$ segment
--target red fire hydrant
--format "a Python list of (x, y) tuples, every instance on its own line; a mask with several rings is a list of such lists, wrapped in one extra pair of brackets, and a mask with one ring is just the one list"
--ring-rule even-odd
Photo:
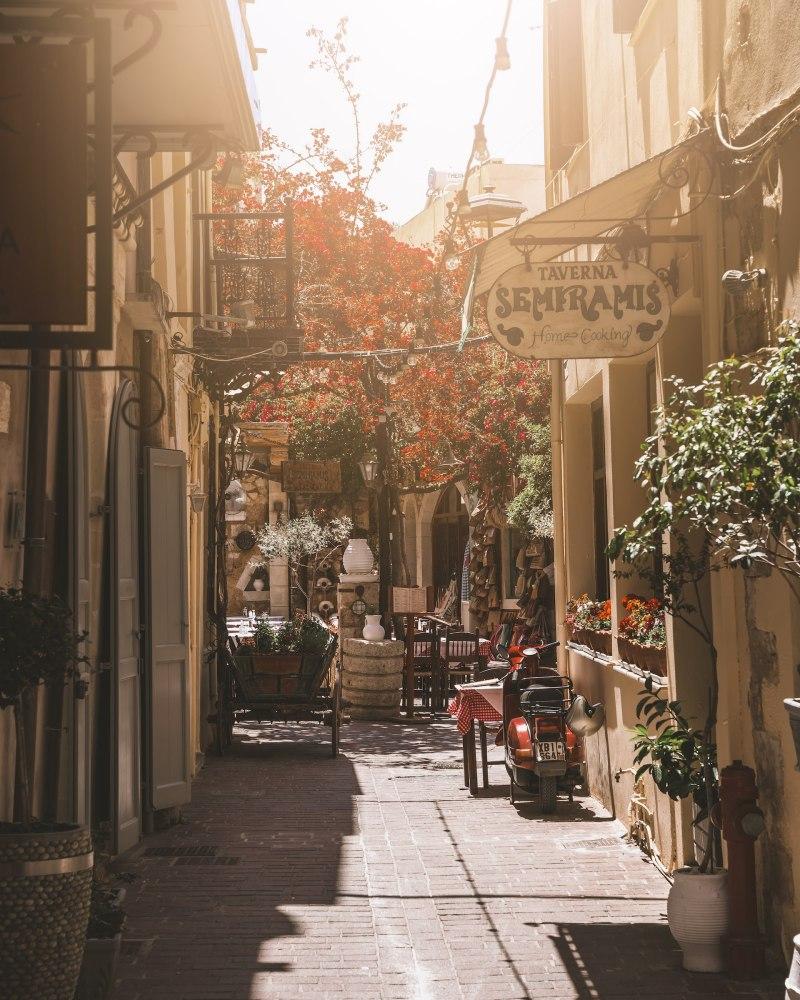
[(765, 966), (764, 942), (759, 930), (757, 908), (754, 842), (764, 829), (764, 816), (757, 804), (758, 793), (753, 769), (736, 760), (723, 769), (721, 775), (721, 799), (722, 833), (727, 844), (730, 917), (730, 932), (728, 940), (728, 968), (733, 978), (752, 979), (763, 975)]

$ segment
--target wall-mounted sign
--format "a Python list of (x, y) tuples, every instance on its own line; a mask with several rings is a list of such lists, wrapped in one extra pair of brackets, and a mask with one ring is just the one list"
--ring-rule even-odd
[(0, 306), (0, 324), (36, 324), (81, 325), (87, 321), (87, 53), (84, 45), (8, 45), (4, 45), (0, 66)]
[(670, 314), (670, 293), (657, 275), (639, 263), (612, 260), (521, 264), (505, 272), (490, 289), (487, 305), (487, 316), (492, 335), (507, 352), (523, 358), (568, 359), (628, 357), (645, 352), (658, 342), (666, 329)]
[(341, 477), (341, 466), (338, 460), (329, 461), (287, 461), (282, 463), (282, 485), (285, 492), (317, 494), (325, 493), (330, 494), (339, 494), (342, 488)]

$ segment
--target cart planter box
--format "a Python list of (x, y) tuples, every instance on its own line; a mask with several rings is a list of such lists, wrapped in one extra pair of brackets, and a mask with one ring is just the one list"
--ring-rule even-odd
[(661, 676), (666, 676), (667, 669), (666, 664), (666, 649), (642, 644), (623, 636), (618, 636), (618, 647), (621, 658), (626, 662), (634, 665), (647, 672)]
[(246, 693), (248, 697), (281, 694), (294, 694), (298, 690), (302, 658), (300, 654), (262, 654), (255, 653), (247, 655), (238, 654), (236, 658), (241, 672), (242, 681), (247, 689)]

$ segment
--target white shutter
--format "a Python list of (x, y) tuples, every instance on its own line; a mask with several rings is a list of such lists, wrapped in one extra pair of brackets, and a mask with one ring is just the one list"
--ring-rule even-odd
[(189, 704), (187, 648), (188, 613), (187, 609), (186, 478), (186, 457), (182, 451), (147, 448), (145, 453), (146, 500), (145, 577), (147, 604), (145, 624), (147, 657), (146, 663), (148, 782), (151, 807), (155, 810), (178, 806), (190, 800), (190, 772), (188, 756), (188, 720)]
[[(140, 651), (138, 508), (138, 434), (124, 419), (126, 403), (135, 397), (135, 385), (127, 379), (119, 389), (115, 400), (111, 423), (109, 475), (110, 497), (111, 603), (112, 707), (112, 732), (111, 737), (115, 843), (116, 851), (121, 853), (137, 843), (141, 835), (141, 818)], [(135, 416), (136, 407), (129, 407)]]

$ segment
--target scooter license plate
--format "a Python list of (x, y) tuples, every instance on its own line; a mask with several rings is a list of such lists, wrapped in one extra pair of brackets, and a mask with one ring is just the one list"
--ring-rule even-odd
[(556, 761), (565, 759), (565, 744), (561, 741), (541, 741), (537, 743), (538, 759), (546, 761)]

